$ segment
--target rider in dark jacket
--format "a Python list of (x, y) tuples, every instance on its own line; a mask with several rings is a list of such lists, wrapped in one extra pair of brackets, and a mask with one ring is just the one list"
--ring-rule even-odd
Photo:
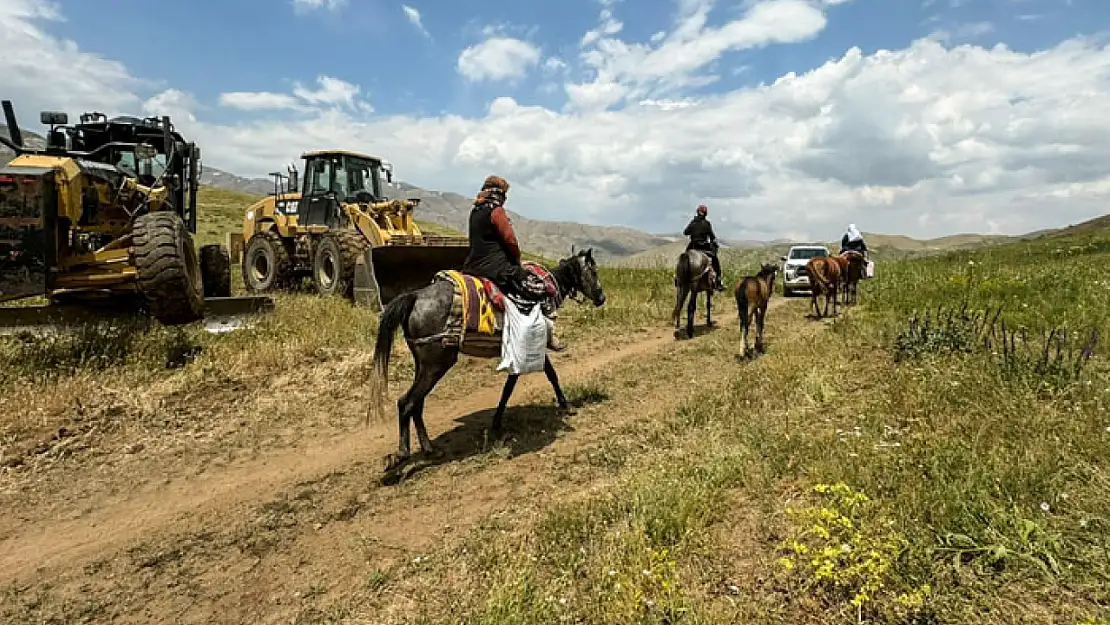
[(716, 276), (714, 287), (716, 291), (723, 291), (723, 277), (717, 253), (719, 246), (711, 225), (706, 217), (708, 208), (704, 205), (699, 205), (695, 215), (682, 234), (691, 238), (686, 250), (695, 249), (705, 252), (710, 258)]
[(522, 267), (520, 249), (509, 216), (503, 206), (509, 186), (508, 182), (497, 176), (488, 176), (476, 198), (469, 217), (468, 232), (470, 249), (462, 270), (467, 273), (488, 279), (504, 291), (538, 301), (544, 296), (542, 291), (537, 292), (531, 280), (532, 276)]
[[(522, 266), (520, 248), (504, 204), (510, 185), (504, 178), (490, 175), (486, 178), (470, 212), (468, 227), (469, 252), (462, 268), (462, 272), (490, 280), (507, 294), (513, 294), (532, 301), (541, 302), (549, 296), (543, 280), (528, 271)], [(554, 338), (553, 323), (549, 325), (548, 347), (556, 352), (566, 348)]]

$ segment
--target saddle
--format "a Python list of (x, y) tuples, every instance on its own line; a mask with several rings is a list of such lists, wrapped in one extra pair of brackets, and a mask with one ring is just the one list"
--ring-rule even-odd
[(545, 301), (541, 302), (506, 293), (490, 280), (467, 274), (457, 270), (443, 270), (436, 273), (432, 281), (450, 281), (454, 287), (454, 296), (443, 337), (444, 345), (460, 347), (465, 353), (477, 355), (500, 353), (506, 298), (510, 299), (518, 309), (527, 314), (539, 303), (544, 315), (553, 319), (558, 291), (554, 278), (547, 269), (536, 263), (524, 262), (523, 267), (544, 284)]

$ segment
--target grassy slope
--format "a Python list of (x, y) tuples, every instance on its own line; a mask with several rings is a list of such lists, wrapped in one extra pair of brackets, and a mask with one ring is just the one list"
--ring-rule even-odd
[[(1094, 327), (1110, 333), (1110, 285), (1100, 268), (1110, 261), (1110, 230), (1088, 227), (1068, 235), (882, 265), (879, 277), (861, 286), (863, 305), (822, 330), (800, 317), (801, 301), (771, 313), (779, 329), (810, 323), (813, 330), (769, 345), (770, 353), (753, 363), (735, 363), (736, 341), (715, 339), (702, 345), (718, 364), (704, 373), (721, 381), (715, 392), (693, 393), (678, 411), (615, 431), (605, 444), (577, 465), (606, 476), (599, 488), (576, 487), (576, 479), (563, 480), (559, 500), (530, 502), (529, 521), (506, 527), (495, 515), (455, 545), (359, 589), (348, 608), (372, 620), (382, 604), (401, 604), (406, 622), (487, 624), (549, 622), (628, 623), (849, 622), (859, 615), (851, 598), (868, 585), (859, 613), (878, 622), (1077, 623), (1087, 617), (1109, 618), (1110, 473), (1110, 377), (1099, 351), (1079, 383), (1066, 386), (1026, 368), (1008, 374), (990, 353), (946, 354), (944, 345), (971, 346), (953, 331), (919, 347), (921, 358), (895, 364), (891, 349), (910, 314), (942, 304), (1005, 305), (1008, 325)], [(0, 416), (4, 449), (19, 449), (62, 425), (116, 436), (121, 428), (142, 429), (152, 440), (175, 441), (178, 428), (211, 434), (226, 420), (216, 409), (187, 402), (188, 394), (233, 393), (237, 401), (270, 393), (263, 383), (275, 371), (329, 369), (363, 357), (374, 341), (375, 314), (320, 297), (286, 295), (258, 328), (217, 337), (195, 329), (91, 330), (83, 335), (40, 342), (0, 341)], [(610, 303), (602, 310), (572, 306), (560, 317), (566, 339), (576, 342), (667, 319), (672, 292), (670, 270), (604, 269)], [(814, 484), (842, 482), (871, 496), (871, 505), (817, 502), (820, 517), (797, 527), (787, 509), (818, 500)], [(241, 436), (255, 436), (265, 448), (275, 427), (301, 427), (267, 415), (256, 422), (240, 415)], [(671, 371), (646, 363), (639, 384), (676, 384)], [(204, 454), (209, 436), (190, 436), (173, 454)], [(783, 541), (811, 550), (787, 571)], [(332, 381), (348, 392), (363, 380), (357, 368)], [(725, 303), (722, 332), (735, 337), (731, 304)], [(490, 377), (488, 363), (469, 363), (470, 375)], [(75, 398), (84, 398), (81, 422), (71, 422)], [(198, 346), (202, 350), (181, 366), (166, 367)], [(796, 533), (819, 524), (831, 538)], [(836, 530), (841, 513), (851, 519), (852, 531)], [(725, 267), (733, 273), (750, 270), (746, 260)], [(815, 556), (824, 580), (808, 571)], [(170, 402), (112, 399), (149, 396)], [(398, 362), (395, 380), (412, 372)]]
[[(1089, 228), (1067, 236), (885, 265), (881, 276), (862, 287), (865, 306), (798, 341), (772, 344), (770, 354), (752, 365), (734, 366), (729, 351), (718, 350), (719, 370), (706, 372), (728, 381), (724, 390), (694, 396), (669, 418), (622, 430), (598, 453), (613, 476), (606, 486), (551, 507), (532, 509), (528, 526), (514, 529), (493, 521), (433, 563), (397, 573), (400, 591), (411, 597), (425, 623), (475, 622), (488, 624), (546, 622), (628, 623), (851, 622), (860, 617), (888, 623), (1104, 623), (1110, 616), (1110, 499), (1110, 376), (1099, 351), (1076, 383), (1067, 384), (1016, 361), (1011, 370), (956, 331), (939, 332), (910, 362), (894, 363), (891, 348), (910, 314), (940, 305), (1004, 306), (1008, 326), (1027, 324), (1033, 333), (1054, 325), (1110, 331), (1110, 284), (1101, 269), (1110, 259), (1110, 230)], [(819, 484), (847, 486), (839, 494), (814, 492)], [(967, 346), (968, 353), (949, 353), (944, 346)], [(805, 322), (781, 312), (784, 324)], [(662, 282), (666, 271), (643, 275)]]
[[(919, 240), (899, 235), (864, 233), (874, 257), (883, 260), (894, 260), (917, 257), (957, 250), (997, 244), (1013, 240), (1013, 237), (969, 234), (955, 235), (928, 240)], [(686, 241), (681, 241), (616, 260), (612, 264), (625, 267), (646, 268), (671, 267), (678, 254), (685, 249)], [(775, 261), (789, 250), (791, 244), (776, 244), (752, 248), (726, 249), (722, 252), (727, 263), (758, 266), (761, 262)], [(822, 243), (835, 252), (839, 242), (830, 241)]]

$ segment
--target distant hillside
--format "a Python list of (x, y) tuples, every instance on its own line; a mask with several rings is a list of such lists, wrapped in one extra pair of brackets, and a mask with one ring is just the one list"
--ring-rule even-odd
[[(527, 251), (547, 257), (559, 258), (568, 254), (572, 247), (593, 247), (600, 262), (631, 255), (669, 243), (671, 238), (645, 233), (631, 228), (598, 226), (531, 219), (510, 211), (520, 244)], [(421, 220), (465, 232), (469, 213), (473, 198), (456, 193), (428, 190), (397, 180), (386, 192), (389, 197), (421, 199), (417, 214)], [(273, 180), (244, 178), (206, 165), (200, 180), (202, 184), (217, 188), (262, 195), (273, 192)]]
[[(22, 130), (24, 145), (33, 149), (41, 149), (45, 148), (45, 138), (37, 133)], [(16, 155), (6, 146), (0, 143), (0, 167), (6, 164)], [(0, 124), (0, 136), (10, 139), (8, 128), (5, 124)]]
[(1110, 215), (1104, 215), (1081, 223), (1067, 226), (1063, 228), (1040, 231), (1036, 233), (1032, 233), (1023, 237), (1027, 239), (1031, 238), (1046, 237), (1054, 238), (1078, 234), (1095, 233), (1110, 230)]
[[(928, 240), (919, 240), (904, 236), (873, 233), (863, 233), (872, 254), (876, 259), (893, 260), (988, 245), (994, 245), (1031, 236), (1015, 237), (996, 235), (959, 234)], [(756, 267), (763, 262), (776, 260), (786, 253), (794, 243), (781, 240), (760, 244), (722, 248), (721, 259), (728, 266), (740, 265)], [(614, 265), (633, 268), (649, 268), (670, 267), (676, 262), (677, 256), (686, 248), (686, 241), (682, 240), (626, 257), (614, 260)], [(839, 241), (820, 242), (835, 253), (839, 248)]]
[[(527, 252), (549, 258), (558, 258), (567, 255), (572, 247), (593, 247), (600, 263), (629, 267), (668, 267), (685, 247), (687, 239), (679, 234), (652, 234), (625, 227), (612, 227), (533, 219), (511, 212), (521, 245)], [(244, 208), (259, 197), (273, 192), (273, 180), (261, 178), (246, 178), (206, 165), (201, 176), (202, 194), (202, 239), (222, 238), (225, 232), (240, 228)], [(1108, 216), (1066, 228), (1043, 230), (1016, 237), (999, 235), (959, 234), (927, 240), (919, 240), (900, 235), (869, 233), (865, 235), (876, 256), (885, 259), (895, 259), (1002, 243), (1015, 240), (1057, 235), (1078, 229), (1100, 227), (1110, 221)], [(472, 198), (457, 193), (428, 190), (398, 180), (386, 191), (389, 197), (416, 198), (422, 200), (416, 216), (425, 230), (447, 229), (453, 232), (465, 232)], [(787, 241), (722, 240), (726, 262), (742, 264), (777, 258), (790, 247)], [(25, 142), (40, 149), (46, 142), (41, 135), (24, 130)], [(0, 145), (0, 166), (9, 161), (14, 154)], [(0, 123), (0, 134), (7, 136), (7, 127)], [(829, 241), (830, 248), (838, 247), (838, 241)]]

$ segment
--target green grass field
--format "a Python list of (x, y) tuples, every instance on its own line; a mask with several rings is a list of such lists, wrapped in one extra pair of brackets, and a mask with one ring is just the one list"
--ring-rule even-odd
[[(894, 346), (912, 316), (937, 307), (1003, 308), (1001, 320), (1037, 335), (1054, 327), (1109, 331), (1110, 287), (1100, 268), (1110, 259), (1110, 230), (884, 264), (880, 276), (862, 287), (863, 306), (802, 340), (776, 345), (760, 363), (739, 369), (721, 352), (713, 374), (728, 379), (727, 388), (691, 398), (664, 422), (647, 423), (605, 448), (619, 466), (609, 488), (541, 511), (528, 531), (480, 530), (428, 577), (455, 580), (453, 591), (466, 598), (444, 611), (428, 609), (424, 623), (455, 623), (462, 611), (472, 623), (849, 623), (1106, 623), (1110, 615), (1110, 387), (1102, 345), (1077, 379), (1061, 379), (1031, 365), (1018, 377), (993, 350), (965, 341), (963, 350), (948, 350), (944, 341), (927, 342), (911, 360), (896, 362)], [(605, 276), (624, 290), (649, 277), (631, 270)], [(665, 385), (665, 370), (652, 378)]]
[[(475, 524), (453, 530), (435, 548), (386, 570), (359, 571), (366, 584), (348, 588), (299, 622), (381, 622), (376, 615), (403, 613), (398, 622), (508, 624), (545, 623), (1017, 623), (1106, 624), (1110, 616), (1110, 379), (1105, 342), (1110, 331), (1110, 282), (1102, 268), (1110, 259), (1110, 228), (1085, 227), (1076, 233), (878, 264), (878, 277), (861, 285), (861, 304), (830, 322), (804, 318), (805, 299), (780, 304), (769, 314), (769, 352), (753, 362), (738, 362), (734, 304), (728, 295), (715, 300), (721, 328), (670, 353), (621, 362), (571, 390), (602, 402), (582, 419), (619, 422), (601, 440), (550, 474), (526, 476), (543, 484), (545, 497), (506, 503)], [(278, 296), (276, 312), (251, 329), (215, 336), (194, 327), (100, 326), (51, 340), (0, 340), (0, 415), (0, 451), (20, 448), (81, 414), (80, 428), (180, 442), (177, 453), (243, 439), (256, 448), (272, 442), (274, 428), (301, 432), (297, 415), (276, 417), (266, 406), (276, 386), (291, 401), (317, 402), (336, 393), (361, 394), (378, 316), (338, 300), (299, 294)], [(573, 345), (618, 344), (646, 328), (666, 328), (674, 297), (670, 269), (603, 268), (609, 303), (603, 308), (569, 305), (560, 316), (561, 335)], [(247, 198), (206, 190), (205, 237), (236, 226)], [(660, 413), (614, 411), (605, 398), (639, 395), (670, 398), (678, 407)], [(462, 363), (448, 386), (496, 381), (489, 361)], [(984, 330), (981, 312), (998, 310), (1015, 347)], [(488, 458), (440, 470), (469, 479), (497, 464)], [(236, 411), (237, 434), (206, 443), (226, 419), (219, 406)], [(754, 273), (761, 258), (726, 258), (729, 276)], [(292, 387), (268, 380), (285, 371), (316, 383)], [(436, 501), (444, 495), (419, 481), (404, 491)], [(405, 359), (393, 369), (393, 389), (413, 371)], [(1093, 330), (1099, 339), (1088, 361), (1079, 351)], [(207, 396), (236, 398), (232, 403), (190, 407)], [(46, 600), (17, 615), (46, 614)], [(101, 394), (116, 402), (96, 412)], [(1043, 344), (1067, 332), (1068, 344)]]

